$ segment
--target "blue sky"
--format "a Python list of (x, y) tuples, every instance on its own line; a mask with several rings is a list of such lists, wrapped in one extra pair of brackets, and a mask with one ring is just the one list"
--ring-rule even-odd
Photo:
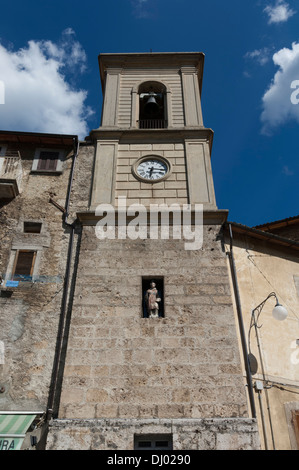
[(202, 95), (204, 125), (214, 130), (212, 161), (217, 204), (220, 209), (229, 209), (229, 220), (252, 226), (298, 215), (299, 133), (299, 38), (299, 2), (294, 0), (255, 0), (251, 2), (236, 0), (210, 0), (206, 2), (198, 0), (125, 0), (95, 1), (61, 0), (25, 1), (16, 0), (2, 4), (0, 23), (0, 83), (4, 84), (4, 104), (0, 104), (0, 129), (9, 130), (79, 134), (81, 138), (100, 125), (101, 105), (102, 99), (98, 66), (98, 53), (201, 51), (206, 55)]

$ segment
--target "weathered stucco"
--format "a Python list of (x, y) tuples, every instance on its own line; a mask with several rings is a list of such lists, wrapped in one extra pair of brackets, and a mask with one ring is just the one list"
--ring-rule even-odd
[[(250, 352), (257, 359), (257, 366), (252, 366), (252, 380), (254, 385), (260, 379), (264, 387), (261, 392), (262, 408), (260, 406), (258, 392), (254, 392), (255, 403), (261, 438), (262, 448), (286, 450), (297, 449), (299, 445), (294, 437), (294, 425), (292, 415), (289, 410), (298, 410), (298, 380), (299, 350), (296, 341), (299, 336), (298, 311), (299, 307), (299, 294), (296, 281), (299, 275), (298, 250), (285, 247), (286, 243), (280, 244), (269, 241), (263, 241), (260, 234), (258, 238), (249, 233), (241, 235), (234, 231), (233, 242), (233, 249), (245, 332), (248, 340), (252, 310), (260, 304), (272, 292), (276, 293), (279, 301), (288, 311), (288, 317), (283, 321), (278, 321), (273, 318), (272, 311), (275, 305), (275, 298), (270, 298), (265, 304), (260, 315), (258, 332), (262, 357), (262, 363), (259, 354), (255, 330), (251, 329), (250, 338)], [(296, 239), (297, 226), (289, 226), (280, 231), (274, 230), (275, 235), (288, 236), (289, 240)]]
[[(64, 206), (66, 198), (73, 151), (72, 144), (65, 148), (68, 158), (64, 163), (62, 174), (53, 174), (49, 175), (31, 172), (35, 151), (40, 144), (8, 144), (8, 149), (18, 148), (22, 159), (22, 191), (14, 200), (1, 200), (0, 225), (1, 251), (0, 258), (0, 274), (4, 280), (11, 279), (11, 273), (17, 249), (32, 249), (38, 252), (35, 265), (35, 275), (33, 279), (20, 282), (18, 287), (1, 288), (0, 304), (1, 314), (1, 340), (5, 348), (0, 366), (0, 386), (4, 389), (0, 396), (0, 410), (33, 410), (42, 411), (46, 409), (53, 364), (60, 313), (67, 249), (69, 238), (69, 230), (62, 225), (62, 212), (49, 202), (52, 197), (59, 205)], [(24, 221), (42, 222), (41, 234), (24, 233), (23, 225)]]

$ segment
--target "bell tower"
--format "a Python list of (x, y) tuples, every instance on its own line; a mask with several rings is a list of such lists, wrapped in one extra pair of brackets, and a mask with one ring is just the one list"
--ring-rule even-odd
[[(104, 100), (101, 127), (91, 133), (97, 142), (95, 168), (91, 204), (91, 210), (95, 209), (98, 204), (105, 203), (115, 204), (115, 197), (125, 196), (129, 202), (138, 202), (143, 204), (158, 203), (203, 204), (206, 210), (217, 210), (216, 205), (210, 158), (213, 134), (211, 130), (204, 127), (201, 106), (201, 94), (204, 58), (202, 53), (152, 53), (148, 54), (100, 54), (99, 61)], [(149, 173), (153, 163), (153, 171)]]
[[(256, 427), (249, 415), (238, 345), (226, 255), (223, 250), (221, 230), (228, 211), (217, 209), (211, 167), (212, 130), (203, 125), (201, 101), (204, 55), (200, 53), (148, 53), (144, 54), (102, 54), (98, 57), (103, 94), (102, 126), (90, 132), (88, 141), (78, 154), (78, 167), (93, 172), (89, 195), (78, 202), (76, 216), (80, 224), (80, 252), (76, 254), (72, 291), (72, 310), (69, 319), (62, 380), (48, 437), (48, 449), (66, 448), (109, 450), (158, 449), (162, 450), (221, 449), (251, 448), (255, 445)], [(165, 208), (174, 206), (181, 208), (187, 206), (194, 217), (198, 205), (203, 208), (202, 226), (203, 242), (199, 248), (187, 249), (182, 238), (174, 236), (174, 228), (183, 228), (172, 213), (173, 233), (164, 237), (163, 218), (156, 219), (154, 237), (147, 216), (153, 205)], [(146, 216), (138, 229), (133, 209)], [(123, 215), (119, 200), (126, 202), (133, 212)], [(106, 217), (106, 236), (98, 235)], [(109, 236), (111, 228), (117, 220), (117, 229)], [(94, 160), (86, 160), (89, 154)]]

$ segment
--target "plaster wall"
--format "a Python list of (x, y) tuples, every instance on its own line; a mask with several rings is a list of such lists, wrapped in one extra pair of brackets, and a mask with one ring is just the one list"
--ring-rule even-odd
[[(20, 281), (18, 287), (7, 288), (2, 285), (0, 299), (1, 332), (0, 337), (1, 344), (0, 381), (1, 391), (0, 410), (33, 410), (42, 411), (46, 409), (56, 343), (57, 332), (59, 320), (69, 233), (62, 226), (62, 212), (49, 202), (50, 196), (63, 207), (65, 203), (72, 158), (64, 160), (62, 173), (49, 175), (32, 173), (32, 165), (37, 145), (22, 145), (10, 144), (8, 149), (19, 149), (22, 160), (22, 192), (13, 200), (1, 200), (0, 225), (1, 250), (0, 257), (0, 272), (4, 282), (10, 279), (15, 257), (18, 249), (29, 249), (37, 251), (33, 279), (24, 281)], [(39, 222), (43, 225), (39, 234), (24, 233), (24, 221)], [(66, 156), (72, 156), (72, 149), (66, 149)]]
[[(269, 382), (269, 388), (262, 391), (261, 395), (264, 412), (261, 411), (257, 393), (255, 393), (256, 405), (262, 445), (283, 450), (295, 448), (291, 441), (292, 428), (291, 415), (287, 413), (288, 404), (295, 409), (299, 402), (298, 395), (299, 380), (298, 382), (299, 350), (296, 340), (299, 336), (299, 296), (297, 280), (299, 275), (298, 257), (296, 252), (282, 248), (280, 250), (270, 245), (249, 237), (235, 235), (233, 248), (245, 330), (247, 336), (248, 335), (252, 310), (257, 306), (272, 292), (276, 292), (280, 303), (288, 309), (288, 318), (280, 323), (272, 317), (272, 311), (275, 305), (275, 298), (270, 298), (265, 305), (260, 316), (258, 334), (261, 347), (262, 363), (258, 351), (255, 330), (251, 329), (250, 340), (250, 351), (257, 360), (258, 367), (253, 367), (253, 384), (257, 380), (263, 380), (262, 367), (263, 362), (266, 378)], [(264, 416), (266, 431), (266, 445), (263, 434), (262, 415)], [(270, 422), (272, 422), (273, 430), (273, 439), (271, 429)], [(270, 412), (266, 412), (269, 406)]]

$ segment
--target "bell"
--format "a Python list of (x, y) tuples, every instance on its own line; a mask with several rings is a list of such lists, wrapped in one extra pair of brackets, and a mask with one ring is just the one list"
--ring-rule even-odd
[(144, 109), (146, 113), (152, 115), (158, 112), (159, 111), (159, 107), (154, 96), (155, 95), (150, 95), (145, 105)]

